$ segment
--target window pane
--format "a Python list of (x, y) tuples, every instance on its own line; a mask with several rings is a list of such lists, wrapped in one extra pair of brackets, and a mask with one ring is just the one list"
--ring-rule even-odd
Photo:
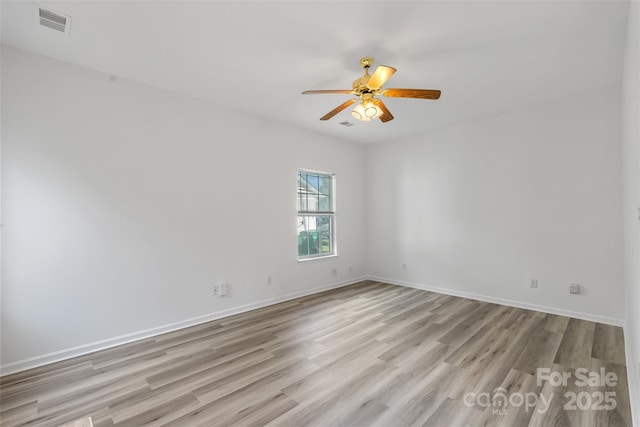
[(308, 215), (298, 216), (298, 256), (301, 257), (320, 254), (329, 254), (333, 252), (331, 224), (332, 226), (332, 217), (329, 215), (314, 216)]
[(301, 256), (306, 256), (309, 254), (308, 243), (308, 239), (307, 237), (303, 235), (299, 235), (298, 238), (298, 256), (303, 257)]
[(311, 212), (316, 211), (328, 212), (333, 210), (332, 189), (333, 176), (329, 175), (324, 175), (300, 172), (298, 175), (298, 210)]
[(325, 175), (320, 178), (319, 185), (318, 190), (319, 188), (319, 193), (325, 195), (330, 195), (331, 191), (332, 183), (332, 177), (328, 175)]
[(306, 182), (303, 177), (303, 173), (299, 171), (298, 174), (297, 190), (298, 196), (297, 201), (298, 199), (298, 211), (303, 210), (305, 209), (306, 203), (302, 200), (306, 201)]
[(320, 254), (320, 241), (318, 231), (314, 232), (309, 241), (309, 245), (310, 255)]
[(331, 253), (331, 238), (330, 234), (323, 233), (319, 235), (320, 254), (321, 253)]
[(307, 178), (308, 188), (309, 193), (316, 194), (318, 193), (319, 183), (319, 175), (315, 174), (307, 174)]
[(316, 254), (318, 253), (318, 234), (316, 217), (312, 216), (298, 216), (298, 236), (299, 256), (304, 256)]
[(325, 212), (331, 211), (331, 206), (330, 199), (328, 195), (320, 195), (319, 197), (318, 206), (318, 210)]
[(319, 203), (317, 191), (313, 193), (309, 193), (307, 197), (307, 211), (318, 211)]
[(319, 216), (315, 217), (316, 221), (315, 227), (319, 232), (323, 232), (325, 233), (330, 232), (331, 228), (331, 217), (327, 215), (328, 216)]
[(311, 233), (309, 232), (308, 221), (308, 217), (304, 217), (298, 216), (298, 250), (299, 256), (306, 256), (310, 254), (309, 246), (310, 238)]
[(298, 210), (311, 212), (316, 211), (332, 211), (332, 206), (331, 194), (332, 190), (332, 177), (329, 175), (323, 175), (299, 172), (298, 177)]
[(319, 208), (318, 204), (319, 202), (319, 189), (318, 191), (320, 177), (317, 175), (308, 174), (308, 187), (309, 191), (308, 200), (308, 205), (309, 211), (317, 211)]

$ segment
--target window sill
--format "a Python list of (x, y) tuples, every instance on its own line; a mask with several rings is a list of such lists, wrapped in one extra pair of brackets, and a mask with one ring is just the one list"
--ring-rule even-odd
[(332, 254), (330, 255), (322, 256), (306, 258), (297, 260), (298, 263), (306, 263), (316, 261), (330, 260), (331, 259), (336, 258), (339, 256), (336, 254)]

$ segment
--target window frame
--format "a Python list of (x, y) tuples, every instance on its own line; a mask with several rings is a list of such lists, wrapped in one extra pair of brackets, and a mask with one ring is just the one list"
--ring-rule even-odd
[[(297, 260), (301, 262), (324, 259), (337, 256), (336, 231), (336, 177), (335, 173), (325, 172), (308, 169), (300, 168), (297, 171), (296, 181), (297, 185), (296, 197), (297, 215), (296, 220), (297, 230), (296, 235), (298, 251)], [(329, 228), (330, 248), (329, 252), (300, 255), (300, 221), (301, 217), (329, 217)], [(329, 193), (329, 210), (319, 210), (320, 199), (317, 202), (318, 210), (302, 210), (301, 201), (300, 181), (303, 174), (312, 175), (317, 175), (319, 178), (324, 177), (329, 177), (331, 182)], [(322, 195), (318, 188), (318, 198)], [(307, 204), (309, 194), (307, 191)], [(308, 184), (308, 179), (304, 179)]]

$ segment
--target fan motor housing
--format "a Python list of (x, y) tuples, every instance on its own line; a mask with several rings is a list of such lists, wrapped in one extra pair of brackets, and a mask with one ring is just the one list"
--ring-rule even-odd
[(353, 82), (353, 90), (355, 94), (359, 95), (363, 93), (370, 92), (370, 90), (367, 85), (368, 81), (369, 81), (371, 76), (368, 73), (364, 76), (357, 79)]
[(371, 77), (369, 73), (369, 69), (374, 63), (374, 57), (364, 57), (360, 59), (360, 64), (365, 70), (365, 75), (359, 78), (354, 81), (352, 86), (354, 94), (358, 96), (369, 93), (374, 94), (378, 93), (368, 87), (368, 83)]

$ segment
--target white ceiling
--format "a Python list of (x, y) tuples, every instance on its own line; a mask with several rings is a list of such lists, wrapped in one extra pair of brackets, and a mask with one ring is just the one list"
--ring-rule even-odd
[[(395, 139), (494, 114), (603, 87), (620, 87), (628, 3), (620, 1), (525, 1), (343, 2), (244, 1), (224, 2), (37, 1), (41, 5), (73, 17), (69, 37), (36, 25), (33, 2), (2, 1), (2, 43), (174, 92), (206, 100), (254, 115), (348, 140), (364, 143)], [(351, 89), (351, 82), (363, 74), (358, 62), (361, 56), (375, 56), (377, 64), (386, 64), (399, 69), (384, 87), (441, 89), (440, 101), (388, 98), (384, 101), (396, 118), (389, 123), (361, 123), (351, 117), (349, 108), (325, 123), (317, 119), (347, 99), (349, 95), (300, 95), (305, 89)], [(350, 128), (338, 124), (344, 119), (356, 124)]]

